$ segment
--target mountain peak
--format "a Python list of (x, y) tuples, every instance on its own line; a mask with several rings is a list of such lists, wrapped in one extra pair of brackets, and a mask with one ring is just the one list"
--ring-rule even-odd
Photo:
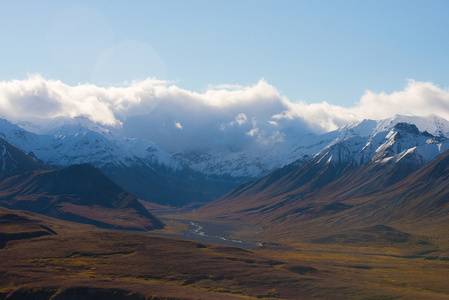
[(420, 132), (416, 125), (408, 123), (403, 122), (399, 122), (393, 127), (398, 130), (416, 135), (419, 135), (420, 133)]
[[(341, 127), (338, 131), (340, 134), (339, 140), (349, 138), (356, 135), (363, 136), (373, 136), (383, 131), (394, 129), (398, 123), (404, 123), (416, 125), (417, 130), (423, 132), (427, 131), (429, 133), (434, 136), (449, 136), (449, 121), (436, 115), (422, 116), (416, 116), (396, 115), (393, 117), (379, 120), (365, 119), (359, 122), (355, 122), (351, 124)], [(399, 128), (405, 128), (406, 125), (399, 125)]]

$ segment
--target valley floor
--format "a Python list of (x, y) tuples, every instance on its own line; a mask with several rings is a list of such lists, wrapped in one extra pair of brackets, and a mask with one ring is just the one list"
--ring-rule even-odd
[[(146, 232), (134, 233), (102, 230), (89, 226), (51, 219), (34, 214), (8, 210), (0, 208), (0, 235), (2, 244), (0, 250), (0, 299), (147, 299), (152, 298), (161, 299), (301, 299), (449, 299), (449, 252), (437, 243), (432, 244), (355, 246), (334, 244), (301, 243), (293, 240), (270, 239), (255, 226), (238, 226), (230, 238), (249, 240), (253, 239), (265, 243), (250, 250), (234, 247), (156, 236)], [(184, 223), (176, 221), (175, 216), (180, 220), (186, 216), (173, 214), (164, 233), (175, 235), (187, 230), (188, 226)], [(223, 225), (215, 227), (215, 235), (220, 228), (227, 231), (229, 226)]]
[[(300, 263), (305, 264), (314, 269), (313, 273), (318, 279), (314, 284), (317, 289), (309, 294), (297, 295), (299, 300), (308, 296), (329, 299), (401, 299), (449, 299), (449, 252), (446, 241), (428, 238), (424, 243), (421, 236), (417, 239), (410, 239), (406, 241), (396, 241), (386, 240), (379, 232), (365, 236), (370, 241), (362, 240), (358, 234), (337, 241), (316, 243), (302, 242), (300, 237), (276, 237), (272, 230), (262, 230), (261, 226), (235, 223), (231, 220), (203, 220), (193, 213), (184, 214), (166, 215), (175, 223), (176, 218), (184, 222), (189, 218), (189, 222), (222, 224), (214, 227), (228, 230), (221, 232), (215, 232), (216, 235), (224, 235), (230, 239), (258, 241), (259, 245), (251, 249), (253, 253), (283, 261), (286, 265)], [(306, 274), (308, 269), (299, 268), (298, 273)], [(380, 232), (386, 228), (379, 226)]]

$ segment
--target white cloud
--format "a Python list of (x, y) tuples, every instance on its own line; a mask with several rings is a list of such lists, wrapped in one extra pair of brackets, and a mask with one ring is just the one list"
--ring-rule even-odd
[(369, 118), (375, 118), (373, 119), (384, 118), (392, 111), (396, 114), (413, 115), (425, 115), (436, 114), (449, 120), (449, 90), (441, 88), (429, 82), (418, 82), (413, 80), (409, 80), (407, 85), (403, 91), (394, 92), (390, 94), (382, 93), (374, 93), (370, 91), (366, 91), (359, 103), (353, 110), (357, 114), (362, 114)]
[(226, 85), (212, 86), (203, 94), (181, 89), (173, 82), (157, 80), (153, 78), (134, 82), (120, 87), (101, 87), (90, 84), (80, 84), (76, 86), (70, 86), (56, 80), (47, 80), (38, 75), (34, 75), (25, 80), (16, 80), (0, 83), (0, 113), (8, 119), (25, 121), (36, 118), (45, 118), (85, 116), (98, 123), (113, 127), (129, 136), (141, 136), (157, 143), (169, 150), (221, 147), (238, 149), (252, 143), (267, 144), (282, 141), (290, 130), (311, 130), (317, 132), (323, 132), (335, 129), (350, 122), (370, 118), (378, 119), (390, 117), (396, 114), (421, 115), (437, 114), (449, 120), (449, 91), (428, 82), (418, 82), (410, 80), (404, 89), (390, 94), (366, 91), (359, 102), (354, 107), (346, 108), (324, 102), (320, 103), (292, 102), (280, 95), (276, 89), (263, 80), (251, 86)]
[(431, 114), (435, 114), (447, 119), (449, 119), (449, 90), (441, 88), (429, 82), (418, 82), (413, 80), (409, 80), (407, 86), (401, 91), (394, 92), (390, 94), (384, 93), (377, 93), (370, 91), (366, 91), (359, 102), (354, 107), (346, 108), (330, 104), (325, 102), (319, 103), (308, 104), (304, 102), (294, 103), (288, 103), (289, 109), (272, 117), (277, 120), (289, 120), (300, 119), (305, 121), (311, 129), (317, 132), (324, 132), (334, 130), (339, 127), (354, 121), (359, 121), (365, 119), (382, 119), (391, 117), (397, 114), (405, 115), (426, 116)]
[(173, 122), (175, 127), (181, 130), (183, 129), (182, 125), (178, 122), (175, 121)]
[(245, 123), (246, 123), (247, 119), (247, 116), (245, 114), (241, 113), (236, 116), (235, 120), (229, 123), (229, 125), (234, 126), (232, 125), (238, 124), (240, 126)]
[(0, 113), (7, 118), (25, 120), (32, 118), (47, 118), (64, 117), (73, 118), (77, 116), (86, 116), (92, 120), (102, 124), (116, 126), (120, 125), (120, 121), (115, 116), (111, 103), (104, 99), (109, 90), (92, 85), (88, 85), (68, 86), (60, 81), (52, 80), (46, 80), (38, 75), (33, 75), (25, 80), (15, 80), (7, 82), (0, 82)]
[(259, 131), (259, 128), (256, 127), (257, 123), (254, 117), (252, 120), (252, 129), (246, 133), (247, 135), (252, 136), (252, 137), (257, 135)]

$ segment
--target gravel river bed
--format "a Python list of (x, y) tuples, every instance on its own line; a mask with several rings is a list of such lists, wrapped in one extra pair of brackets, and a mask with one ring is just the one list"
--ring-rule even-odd
[[(232, 231), (237, 229), (242, 225), (229, 223), (221, 223), (201, 221), (175, 220), (177, 221), (189, 225), (189, 229), (180, 235), (168, 234), (155, 234), (163, 236), (178, 238), (213, 244), (234, 246), (246, 249), (252, 249), (262, 245), (261, 243), (234, 239), (230, 237)], [(168, 219), (160, 218), (163, 220), (170, 220)]]

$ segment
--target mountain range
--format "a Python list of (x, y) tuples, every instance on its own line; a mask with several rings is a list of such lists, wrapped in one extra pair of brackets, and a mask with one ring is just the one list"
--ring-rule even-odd
[[(264, 227), (267, 234), (302, 237), (311, 241), (335, 240), (335, 236), (340, 236), (349, 230), (363, 231), (370, 230), (412, 232), (427, 235), (444, 237), (449, 220), (448, 182), (449, 160), (448, 140), (443, 126), (433, 128), (432, 133), (421, 131), (412, 123), (387, 121), (377, 122), (367, 121), (340, 129), (347, 137), (329, 145), (304, 164), (295, 162), (278, 169), (261, 179), (240, 186), (218, 200), (206, 205), (195, 213), (208, 218), (230, 219), (255, 223)], [(369, 132), (369, 135), (360, 135), (361, 132)]]
[(77, 164), (83, 164), (87, 163), (99, 169), (124, 189), (131, 192), (143, 200), (168, 205), (182, 206), (192, 202), (199, 202), (210, 201), (223, 193), (234, 185), (225, 182), (205, 180), (204, 176), (185, 166), (154, 143), (138, 138), (127, 138), (100, 127), (84, 118), (79, 118), (54, 128), (47, 128), (44, 133), (37, 134), (26, 130), (5, 120), (0, 120), (0, 137), (26, 153), (37, 161), (47, 164), (55, 168), (62, 168)]
[[(41, 127), (27, 123), (12, 124), (6, 120), (0, 120), (0, 137), (26, 153), (36, 161), (58, 168), (87, 163), (99, 169), (120, 186), (143, 200), (165, 205), (181, 206), (209, 202), (218, 198), (239, 185), (259, 179), (277, 169), (292, 163), (296, 166), (300, 166), (312, 160), (320, 163), (317, 167), (336, 168), (336, 172), (352, 169), (366, 164), (372, 160), (380, 161), (381, 156), (386, 160), (400, 161), (401, 165), (413, 158), (415, 166), (420, 166), (434, 158), (448, 148), (449, 122), (442, 118), (433, 115), (426, 117), (397, 116), (379, 121), (366, 120), (345, 126), (337, 130), (323, 134), (316, 134), (300, 130), (290, 129), (282, 133), (283, 140), (271, 145), (254, 145), (239, 149), (230, 150), (216, 149), (192, 151), (180, 151), (170, 154), (154, 143), (140, 138), (129, 138), (102, 127), (83, 117), (63, 120)], [(333, 164), (325, 166), (329, 159)]]

